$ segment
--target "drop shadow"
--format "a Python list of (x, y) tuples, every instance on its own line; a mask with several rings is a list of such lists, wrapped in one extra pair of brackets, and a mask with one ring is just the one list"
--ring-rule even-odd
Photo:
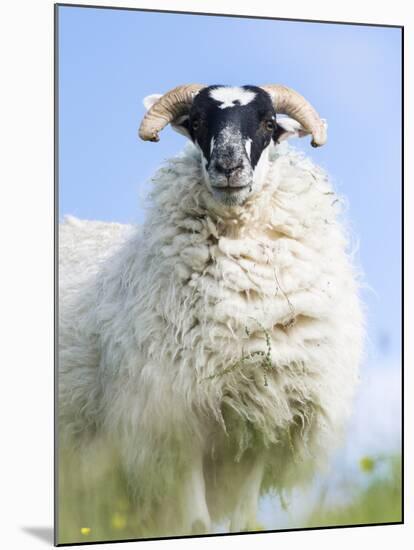
[(22, 527), (21, 530), (43, 541), (48, 543), (53, 546), (54, 540), (54, 531), (53, 527)]

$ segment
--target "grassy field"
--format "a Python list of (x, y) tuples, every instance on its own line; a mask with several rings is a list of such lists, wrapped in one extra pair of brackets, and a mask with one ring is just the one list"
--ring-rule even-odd
[[(129, 498), (126, 484), (120, 472), (115, 468), (109, 468), (102, 479), (97, 473), (103, 465), (94, 463), (88, 475), (88, 489), (83, 482), (80, 468), (73, 460), (63, 456), (60, 461), (59, 490), (59, 543), (69, 543), (142, 538), (154, 536), (154, 533), (137, 531), (139, 512)], [(320, 500), (313, 507), (306, 523), (296, 527), (310, 527), (384, 523), (401, 521), (401, 459), (396, 456), (377, 458), (363, 457), (359, 464), (359, 470), (364, 482), (360, 483), (344, 479), (346, 490), (346, 504), (326, 504), (322, 488)]]
[(402, 521), (402, 509), (401, 460), (399, 456), (379, 458), (375, 460), (369, 457), (361, 458), (360, 465), (361, 469), (369, 479), (365, 481), (367, 486), (363, 489), (350, 486), (350, 501), (346, 504), (332, 507), (321, 504), (314, 510), (309, 519), (307, 526), (311, 527), (324, 526), (335, 526), (397, 522)]

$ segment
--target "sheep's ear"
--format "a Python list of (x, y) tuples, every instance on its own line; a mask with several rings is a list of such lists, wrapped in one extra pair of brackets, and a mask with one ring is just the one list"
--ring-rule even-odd
[[(188, 138), (190, 138), (189, 127), (189, 118), (188, 114), (179, 117), (172, 122), (171, 126), (174, 130)], [(148, 110), (153, 106), (160, 97), (162, 97), (162, 94), (153, 94), (145, 97), (143, 100), (144, 107)]]
[(277, 126), (274, 138), (277, 144), (287, 139), (294, 137), (303, 137), (309, 134), (311, 132), (306, 131), (300, 123), (294, 119), (289, 117), (281, 117), (277, 119)]
[(177, 132), (181, 134), (190, 139), (191, 139), (189, 128), (189, 116), (190, 115), (186, 114), (181, 116), (176, 119), (171, 123), (171, 127)]
[[(289, 117), (281, 117), (277, 119), (277, 126), (274, 138), (277, 144), (283, 141), (292, 137), (303, 137), (310, 134), (310, 132), (304, 129), (300, 123), (294, 119)], [(326, 120), (322, 121), (327, 129), (327, 124)]]
[(158, 99), (162, 97), (162, 94), (154, 94), (146, 96), (143, 100), (143, 104), (146, 109), (147, 110), (148, 110), (155, 104)]

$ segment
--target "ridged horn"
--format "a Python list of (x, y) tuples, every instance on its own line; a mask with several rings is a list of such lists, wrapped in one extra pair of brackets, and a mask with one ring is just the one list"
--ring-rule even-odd
[(274, 107), (277, 113), (288, 115), (298, 121), (312, 136), (311, 146), (316, 147), (321, 146), (325, 144), (327, 140), (327, 131), (325, 123), (319, 116), (317, 112), (309, 102), (304, 97), (294, 90), (285, 86), (277, 84), (268, 84), (260, 87), (271, 95)]
[(194, 95), (206, 86), (198, 84), (187, 84), (178, 86), (164, 94), (148, 111), (145, 115), (140, 125), (139, 132), (140, 138), (146, 141), (159, 141), (159, 132), (168, 124), (178, 117), (186, 113), (189, 109), (193, 101)]

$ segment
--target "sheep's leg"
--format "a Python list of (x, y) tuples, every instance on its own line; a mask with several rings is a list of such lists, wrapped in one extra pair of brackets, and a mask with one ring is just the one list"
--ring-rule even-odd
[(187, 528), (194, 534), (198, 534), (211, 532), (211, 520), (207, 505), (205, 484), (201, 451), (198, 451), (192, 455), (191, 466), (184, 481), (183, 494), (184, 515)]
[(256, 522), (258, 503), (263, 476), (264, 468), (264, 458), (256, 458), (247, 472), (243, 482), (239, 490), (238, 499), (236, 506), (231, 516), (230, 527), (230, 532), (239, 532), (251, 530), (255, 528), (257, 524)]

